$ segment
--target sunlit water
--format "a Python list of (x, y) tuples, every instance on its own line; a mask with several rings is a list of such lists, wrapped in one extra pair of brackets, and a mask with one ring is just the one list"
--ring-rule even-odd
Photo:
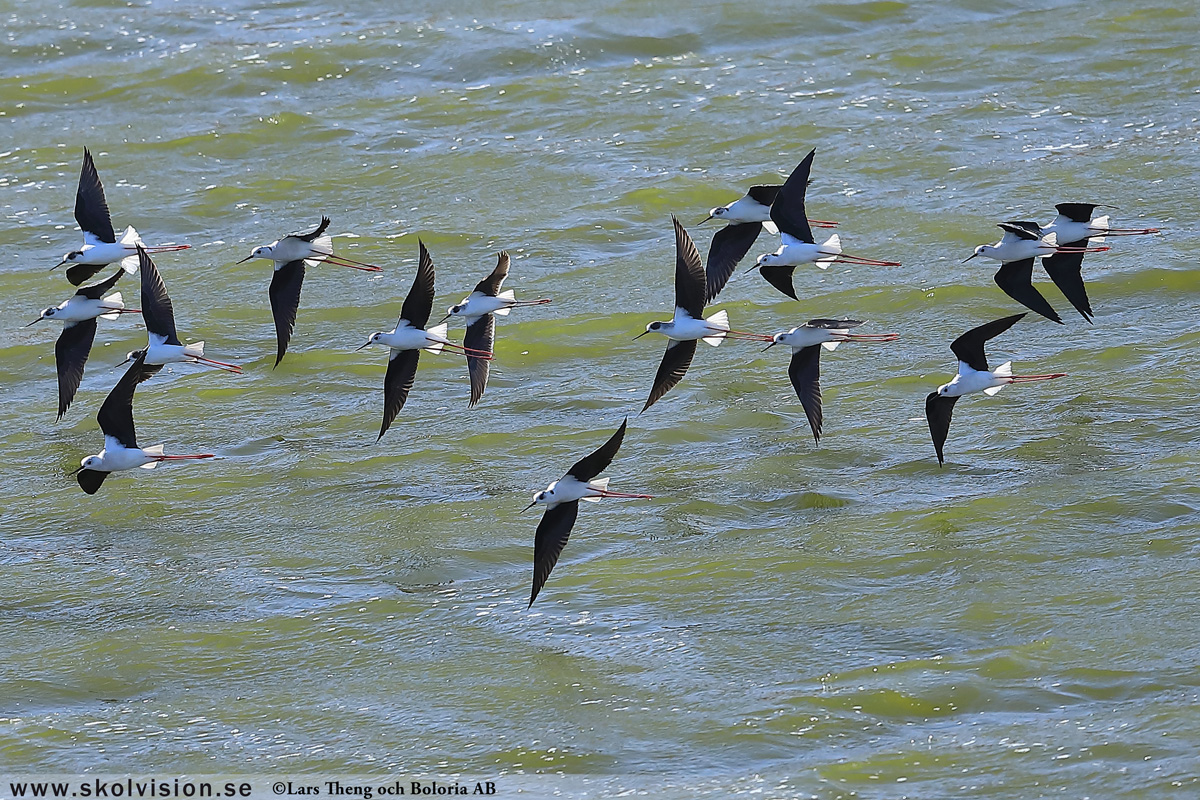
[[(1196, 797), (1200, 722), (1196, 351), (1200, 290), (1196, 259), (1200, 23), (1192, 5), (1114, 3), (615, 4), (290, 2), (40, 4), (7, 1), (0, 53), (0, 279), (8, 320), (0, 350), (0, 449), (6, 485), (0, 518), (0, 768), (24, 771), (334, 772), (596, 776), (670, 776), (669, 797), (747, 791), (812, 797)], [(672, 308), (673, 213), (708, 247), (707, 209), (786, 173), (816, 146), (809, 213), (837, 221), (847, 251), (905, 265), (797, 270), (798, 304), (740, 272), (720, 299), (735, 328), (775, 333), (817, 316), (853, 316), (902, 339), (823, 355), (826, 437), (815, 447), (786, 374), (787, 353), (738, 342), (701, 350), (683, 384), (639, 417), (664, 341), (631, 338)], [(118, 229), (133, 223), (149, 243), (189, 242), (191, 251), (159, 257), (182, 334), (247, 367), (245, 377), (176, 366), (137, 390), (139, 440), (221, 459), (112, 479), (92, 498), (65, 474), (102, 444), (94, 413), (120, 373), (111, 368), (146, 339), (135, 318), (103, 322), (75, 406), (55, 424), (54, 323), (20, 328), (71, 290), (49, 267), (80, 241), (71, 212), (83, 146), (92, 148)], [(1030, 316), (988, 347), (993, 362), (1070, 377), (960, 401), (941, 468), (923, 420), (923, 396), (955, 371), (948, 342), (967, 328), (1018, 310), (991, 282), (995, 264), (961, 261), (1005, 219), (1048, 220), (1063, 200), (1111, 203), (1116, 225), (1163, 227), (1163, 236), (1116, 240), (1084, 266), (1097, 321), (1089, 327), (1040, 273), (1037, 279), (1066, 325)], [(517, 296), (555, 299), (499, 321), (493, 378), (481, 405), (468, 412), (466, 368), (457, 357), (422, 355), (414, 392), (390, 432), (376, 445), (386, 353), (354, 350), (373, 330), (390, 330), (413, 278), (419, 236), (434, 254), (439, 310), (463, 297), (507, 248)], [(564, 556), (532, 611), (526, 610), (536, 512), (518, 513), (531, 495), (604, 440), (629, 413), (629, 436), (609, 471), (615, 488), (658, 498), (585, 505)], [(314, 224), (330, 214), (339, 252), (386, 267), (377, 277), (326, 266), (309, 271), (290, 354), (276, 370), (266, 261), (235, 265), (252, 247)]]

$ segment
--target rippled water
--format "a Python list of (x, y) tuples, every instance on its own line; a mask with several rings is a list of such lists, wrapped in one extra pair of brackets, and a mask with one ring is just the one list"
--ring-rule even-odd
[[(698, 4), (416, 3), (87, 2), (68, 6), (8, 1), (1, 11), (0, 280), (10, 318), (0, 350), (0, 449), (7, 485), (0, 524), (0, 768), (19, 771), (559, 774), (568, 794), (604, 794), (569, 781), (605, 775), (635, 787), (668, 775), (664, 796), (967, 797), (1195, 797), (1200, 723), (1196, 350), (1199, 305), (1197, 10), (1189, 4), (936, 2)], [(848, 252), (903, 261), (902, 268), (799, 269), (797, 304), (752, 274), (736, 276), (720, 301), (737, 329), (776, 332), (816, 316), (850, 315), (903, 336), (895, 345), (846, 347), (823, 357), (827, 431), (816, 448), (786, 376), (787, 354), (736, 343), (701, 351), (684, 383), (631, 425), (611, 475), (614, 487), (658, 497), (584, 507), (563, 558), (532, 611), (526, 610), (535, 514), (519, 508), (643, 404), (663, 341), (631, 338), (672, 306), (673, 213), (707, 251), (706, 209), (787, 172), (816, 146), (809, 212), (838, 222)], [(49, 267), (80, 240), (71, 215), (82, 147), (92, 148), (117, 225), (194, 249), (158, 259), (185, 335), (246, 366), (245, 377), (172, 368), (136, 392), (140, 440), (221, 459), (111, 480), (90, 499), (64, 474), (101, 445), (94, 412), (120, 373), (109, 368), (145, 338), (135, 320), (103, 323), (76, 405), (55, 424), (54, 324), (20, 327), (71, 290)], [(969, 327), (1017, 310), (970, 252), (1005, 219), (1049, 220), (1057, 201), (1109, 202), (1117, 225), (1161, 225), (1164, 235), (1122, 240), (1084, 262), (1097, 323), (1089, 327), (1047, 283), (1065, 327), (1031, 316), (989, 346), (993, 361), (1070, 378), (961, 401), (940, 469), (923, 418), (923, 396), (954, 372), (948, 342)], [(410, 402), (378, 445), (384, 352), (352, 349), (394, 321), (413, 274), (419, 236), (438, 268), (438, 309), (458, 301), (508, 248), (517, 296), (555, 299), (499, 321), (493, 379), (481, 405), (468, 412), (465, 367), (454, 357), (423, 356)], [(323, 266), (309, 273), (289, 357), (275, 370), (266, 261), (235, 265), (253, 247), (312, 224), (329, 213), (339, 251), (386, 267), (378, 277)]]

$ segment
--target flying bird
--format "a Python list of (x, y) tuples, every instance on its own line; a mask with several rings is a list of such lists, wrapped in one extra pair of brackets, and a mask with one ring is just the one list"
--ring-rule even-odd
[(420, 351), (439, 353), (446, 347), (463, 351), (470, 358), (484, 361), (492, 359), (492, 352), (459, 346), (446, 339), (447, 325), (443, 323), (425, 331), (432, 310), (435, 274), (431, 257), (423, 243), (419, 241), (419, 264), (412, 288), (404, 301), (396, 327), (391, 332), (374, 332), (359, 350), (376, 343), (382, 344), (391, 348), (384, 384), (384, 410), (382, 423), (377, 440), (381, 439), (404, 404), (413, 385)]
[[(133, 273), (136, 262), (135, 246), (145, 246), (134, 228), (128, 226), (118, 241), (116, 237), (103, 188), (89, 150), (85, 148), (77, 192), (74, 216), (83, 233), (84, 243), (80, 249), (69, 252), (52, 269), (71, 263), (65, 274), (72, 285), (80, 285), (112, 262), (120, 262), (125, 271)], [(149, 252), (164, 252), (188, 249), (189, 245), (145, 247)]]
[(648, 495), (613, 492), (608, 489), (609, 479), (596, 477), (608, 467), (621, 446), (627, 428), (627, 419), (603, 446), (576, 462), (563, 477), (549, 485), (546, 490), (536, 493), (526, 511), (536, 505), (544, 505), (546, 509), (535, 534), (533, 583), (529, 603), (530, 608), (554, 567), (569, 537), (577, 518), (579, 501), (598, 502), (603, 497), (620, 498), (654, 499)]
[[(728, 205), (710, 209), (708, 217), (701, 224), (713, 219), (725, 221), (727, 225), (715, 234), (711, 240), (706, 267), (707, 284), (706, 302), (711, 303), (723, 289), (739, 263), (753, 245), (761, 231), (765, 228), (771, 233), (779, 232), (770, 218), (770, 208), (783, 185), (753, 185), (743, 197)], [(830, 228), (837, 226), (835, 222), (808, 219), (808, 224), (812, 227)]]
[(285, 354), (295, 327), (296, 317), (306, 266), (312, 267), (319, 263), (330, 263), (368, 272), (381, 272), (380, 267), (333, 256), (332, 238), (325, 233), (331, 221), (328, 217), (323, 216), (317, 228), (310, 232), (290, 234), (275, 242), (254, 249), (251, 255), (236, 263), (243, 263), (257, 257), (274, 261), (274, 271), (269, 290), (269, 294), (277, 336), (277, 357), (274, 366), (278, 366)]
[(104, 436), (105, 445), (98, 454), (83, 458), (80, 467), (73, 472), (81, 488), (88, 494), (95, 494), (109, 473), (137, 468), (153, 469), (163, 460), (192, 460), (213, 458), (215, 454), (181, 455), (164, 455), (162, 444), (143, 448), (137, 446), (132, 409), (133, 394), (137, 385), (152, 376), (157, 370), (147, 368), (142, 358), (138, 357), (114, 387), (101, 406), (97, 418)]
[[(464, 346), (469, 349), (490, 354), (494, 348), (495, 315), (507, 316), (514, 307), (548, 304), (552, 300), (548, 298), (518, 302), (512, 289), (501, 291), (501, 287), (509, 272), (510, 260), (508, 253), (503, 251), (498, 254), (497, 265), (491, 273), (477, 284), (473, 292), (457, 304), (448, 308), (444, 322), (454, 316), (463, 318), (466, 323)], [(490, 359), (468, 354), (467, 359), (471, 388), (471, 397), (468, 407), (475, 407), (484, 393), (490, 372), (489, 363)]]
[(382, 272), (380, 267), (334, 254), (333, 249), (332, 237), (325, 232), (332, 221), (326, 216), (322, 216), (321, 221), (317, 228), (310, 232), (290, 234), (270, 244), (255, 248), (250, 255), (237, 263), (243, 263), (252, 259), (259, 258), (286, 263), (296, 261), (307, 261), (311, 267), (317, 263), (328, 263), (368, 272)]
[(1091, 215), (1098, 204), (1082, 203), (1061, 203), (1055, 206), (1058, 214), (1052, 222), (1040, 229), (1043, 238), (1052, 235), (1069, 251), (1043, 256), (1042, 264), (1048, 275), (1063, 294), (1090, 324), (1094, 315), (1081, 273), (1082, 261), (1091, 237), (1101, 241), (1108, 236), (1124, 236), (1145, 235), (1161, 232), (1156, 228), (1132, 229), (1116, 229), (1109, 226), (1110, 219), (1107, 214), (1093, 219)]
[(148, 333), (148, 343), (146, 347), (129, 353), (125, 362), (133, 362), (140, 356), (146, 368), (152, 375), (168, 363), (189, 363), (206, 365), (238, 374), (244, 372), (240, 366), (204, 357), (204, 341), (184, 345), (179, 341), (173, 311), (173, 306), (158, 268), (145, 249), (139, 246), (137, 250), (141, 283), (141, 296), (142, 312)]
[(791, 347), (792, 356), (788, 372), (790, 379), (804, 410), (815, 440), (819, 442), (822, 431), (823, 417), (819, 362), (821, 349), (834, 350), (841, 342), (888, 342), (897, 340), (900, 336), (895, 333), (871, 334), (852, 334), (849, 330), (860, 326), (865, 322), (854, 320), (814, 319), (787, 332), (776, 334), (766, 350), (779, 343)]
[(715, 347), (727, 338), (769, 342), (773, 337), (729, 330), (727, 313), (723, 310), (706, 319), (702, 318), (706, 293), (706, 275), (698, 252), (692, 240), (678, 220), (672, 216), (676, 240), (675, 307), (673, 319), (668, 322), (652, 321), (638, 339), (650, 332), (662, 333), (670, 339), (650, 393), (642, 411), (646, 410), (678, 383), (684, 376), (695, 354), (697, 339)]
[(798, 165), (781, 188), (771, 205), (770, 218), (780, 232), (781, 246), (776, 252), (759, 256), (755, 266), (769, 283), (787, 296), (798, 300), (791, 281), (796, 266), (814, 262), (821, 270), (836, 262), (874, 266), (900, 266), (899, 262), (870, 259), (843, 253), (839, 235), (835, 233), (820, 245), (816, 243), (804, 208), (806, 190), (815, 153), (815, 148)]
[(1063, 377), (1065, 373), (1020, 376), (1012, 374), (1011, 362), (1006, 362), (993, 370), (989, 369), (984, 350), (985, 343), (1008, 329), (1027, 314), (1022, 313), (990, 322), (970, 330), (953, 341), (950, 347), (959, 361), (958, 372), (951, 382), (940, 386), (926, 397), (926, 415), (931, 435), (940, 464), (944, 463), (943, 447), (947, 437), (954, 406), (960, 396), (981, 391), (990, 396), (997, 394), (1005, 385), (1048, 380)]
[(97, 318), (114, 320), (124, 313), (139, 313), (138, 309), (125, 308), (120, 291), (103, 297), (117, 282), (124, 273), (120, 270), (103, 282), (82, 288), (58, 306), (44, 309), (38, 319), (24, 327), (28, 327), (42, 320), (55, 320), (64, 322), (64, 328), (55, 346), (59, 396), (58, 420), (64, 415), (78, 390), (97, 330)]
[[(1004, 232), (1002, 239), (994, 245), (979, 245), (964, 262), (980, 256), (1000, 261), (1001, 265), (994, 277), (996, 284), (1010, 297), (1028, 308), (1061, 325), (1063, 320), (1032, 283), (1032, 274), (1035, 258), (1059, 254), (1073, 256), (1078, 255), (1081, 261), (1083, 253), (1104, 251), (1110, 248), (1067, 247), (1058, 245), (1056, 235), (1043, 236), (1040, 226), (1036, 223), (1027, 221), (1012, 221), (997, 224)], [(1078, 286), (1082, 290), (1082, 278)]]

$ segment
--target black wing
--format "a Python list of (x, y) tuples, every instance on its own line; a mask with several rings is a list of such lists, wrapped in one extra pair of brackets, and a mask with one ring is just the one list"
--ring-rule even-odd
[(77, 391), (84, 373), (84, 368), (92, 347), (97, 329), (96, 317), (65, 326), (55, 345), (56, 365), (58, 376), (58, 391), (59, 397), (58, 420), (66, 413)]
[(97, 416), (101, 429), (105, 436), (111, 436), (127, 448), (137, 448), (132, 409), (133, 394), (136, 386), (158, 372), (157, 368), (144, 364), (144, 353), (138, 356), (103, 402)]
[(758, 222), (729, 224), (715, 234), (710, 244), (706, 269), (706, 302), (711, 303), (722, 290), (732, 275), (738, 263), (742, 260), (753, 245), (762, 229), (762, 224)]
[(1036, 240), (1041, 238), (1041, 228), (1037, 223), (1029, 221), (1010, 221), (997, 224), (1004, 232), (1010, 232), (1022, 239), (1031, 240)]
[(993, 321), (976, 327), (959, 336), (950, 345), (952, 351), (961, 362), (965, 363), (972, 369), (979, 371), (988, 371), (988, 366), (984, 350), (985, 342), (1007, 330), (1027, 314), (1022, 313)]
[(531, 607), (538, 594), (548, 578), (566, 543), (577, 518), (579, 500), (558, 504), (547, 510), (539, 524), (535, 535), (533, 580), (529, 606)]
[(567, 474), (582, 482), (586, 482), (592, 480), (608, 467), (621, 446), (627, 427), (627, 419), (622, 424), (606, 443), (596, 450), (578, 461), (568, 470)]
[(419, 239), (419, 265), (412, 287), (403, 304), (400, 319), (406, 320), (415, 328), (423, 330), (428, 322), (434, 301), (434, 291), (435, 273), (430, 255), (423, 243)]
[(389, 360), (384, 382), (384, 408), (382, 424), (377, 441), (382, 437), (404, 404), (413, 385), (417, 368), (420, 350), (402, 350)]
[(67, 268), (65, 274), (68, 281), (75, 286), (79, 286), (92, 277), (107, 267), (107, 264), (98, 265), (82, 264), (78, 264)]
[(81, 288), (76, 293), (76, 295), (87, 298), (97, 300), (101, 299), (105, 293), (112, 289), (124, 273), (124, 269), (120, 269), (111, 277), (102, 282)]
[(793, 299), (798, 299), (792, 282), (795, 266), (764, 266), (759, 268), (759, 272), (765, 280), (778, 290)]
[(1059, 324), (1063, 324), (1061, 318), (1040, 293), (1032, 284), (1033, 257), (1018, 261), (1004, 262), (994, 277), (996, 284), (1010, 297), (1030, 309)]
[(804, 326), (808, 328), (825, 329), (847, 329), (857, 327), (865, 324), (864, 321), (845, 319), (838, 320), (832, 319), (819, 318), (807, 321)]
[(116, 243), (109, 210), (102, 185), (89, 150), (85, 148), (83, 164), (81, 170), (74, 214), (77, 222), (82, 230), (91, 234), (103, 242)]
[[(489, 313), (478, 318), (466, 328), (463, 345), (470, 349), (492, 352), (494, 344), (495, 318)], [(485, 391), (490, 371), (490, 361), (483, 358), (467, 356), (467, 361), (471, 387), (471, 397), (468, 408), (477, 404)]]
[(285, 354), (294, 329), (305, 268), (303, 259), (286, 263), (274, 272), (269, 290), (269, 294), (277, 335), (277, 358), (274, 366), (278, 366)]
[(672, 340), (669, 344), (656, 374), (651, 392), (642, 410), (646, 410), (663, 396), (683, 378), (694, 356), (697, 346), (696, 340), (680, 341)]
[(805, 196), (812, 164), (815, 154), (814, 148), (794, 170), (782, 187), (771, 206), (771, 218), (781, 232), (808, 243), (814, 243), (814, 238), (805, 212)]
[(702, 319), (705, 302), (706, 286), (706, 277), (703, 263), (693, 241), (677, 218), (672, 216), (675, 231), (677, 258), (675, 277), (675, 304), (677, 308), (682, 308), (696, 320)]
[[(1051, 279), (1064, 295), (1090, 324), (1094, 315), (1084, 284), (1081, 272), (1082, 261), (1085, 254), (1081, 252), (1066, 252), (1043, 257), (1042, 264)], [(1063, 246), (1074, 248), (1085, 248), (1089, 240), (1083, 239)]]
[(951, 421), (954, 406), (958, 398), (940, 396), (936, 391), (929, 394), (926, 399), (926, 416), (931, 436), (940, 464), (944, 463), (943, 447), (947, 437)]
[(819, 360), (821, 347), (819, 344), (803, 348), (793, 354), (788, 372), (792, 384), (803, 407), (814, 436), (815, 441), (819, 442), (823, 424), (822, 396), (819, 379)]
[(774, 202), (783, 185), (755, 185), (750, 187), (746, 194), (755, 201), (765, 206), (770, 207)]
[(178, 339), (173, 312), (173, 306), (162, 278), (156, 265), (142, 246), (138, 244), (137, 249), (141, 283), (141, 301), (142, 315), (148, 331), (166, 337), (166, 343), (174, 345), (182, 344)]
[(92, 496), (96, 493), (105, 479), (110, 473), (106, 471), (102, 471), (86, 469), (80, 469), (76, 474), (77, 481), (84, 492)]
[(491, 274), (476, 285), (474, 291), (490, 296), (498, 296), (502, 285), (508, 274), (510, 265), (510, 258), (507, 252), (502, 251), (498, 255), (498, 262)]
[(1098, 204), (1080, 203), (1060, 203), (1055, 206), (1057, 212), (1062, 215), (1075, 222), (1085, 223), (1090, 222), (1092, 213)]
[(319, 226), (311, 232), (300, 234), (289, 234), (293, 237), (311, 243), (317, 238), (324, 234), (331, 222), (330, 218), (323, 215)]

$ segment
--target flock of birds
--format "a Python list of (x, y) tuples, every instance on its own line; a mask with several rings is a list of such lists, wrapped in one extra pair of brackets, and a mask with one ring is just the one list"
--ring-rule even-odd
[[(728, 223), (713, 236), (706, 263), (682, 224), (673, 217), (676, 244), (675, 309), (672, 320), (651, 322), (639, 337), (658, 332), (669, 340), (642, 411), (647, 410), (682, 380), (695, 356), (698, 340), (715, 347), (729, 338), (790, 347), (792, 353), (788, 374), (818, 443), (824, 426), (819, 361), (821, 349), (833, 350), (843, 342), (889, 342), (899, 338), (896, 333), (852, 333), (865, 322), (848, 319), (814, 319), (786, 332), (770, 335), (732, 330), (725, 310), (703, 316), (764, 230), (780, 235), (781, 247), (757, 258), (754, 268), (781, 293), (798, 300), (792, 281), (796, 267), (811, 263), (822, 269), (837, 262), (873, 266), (899, 266), (898, 262), (853, 256), (843, 252), (837, 232), (818, 244), (812, 229), (837, 227), (835, 222), (808, 219), (804, 205), (815, 149), (802, 160), (782, 185), (756, 185), (734, 203), (711, 210), (707, 219)], [(131, 226), (117, 239), (102, 185), (89, 150), (85, 150), (74, 210), (85, 244), (62, 257), (67, 279), (78, 287), (114, 262), (121, 267), (108, 279), (83, 287), (60, 305), (45, 309), (36, 321), (55, 320), (65, 323), (55, 347), (59, 394), (58, 417), (65, 415), (79, 387), (100, 319), (140, 312), (148, 333), (148, 345), (127, 355), (130, 366), (100, 406), (97, 416), (105, 446), (72, 473), (85, 493), (95, 494), (109, 473), (139, 468), (153, 469), (162, 461), (208, 459), (214, 454), (166, 455), (162, 446), (139, 447), (132, 418), (134, 389), (170, 363), (193, 363), (241, 374), (242, 367), (204, 356), (204, 342), (181, 343), (166, 285), (151, 255), (187, 249), (188, 245), (146, 246)], [(373, 333), (359, 350), (378, 343), (391, 350), (384, 380), (384, 413), (377, 441), (382, 438), (403, 406), (414, 382), (420, 352), (454, 351), (467, 358), (471, 407), (479, 402), (487, 385), (495, 333), (495, 317), (508, 315), (514, 307), (548, 304), (550, 299), (516, 300), (513, 290), (501, 290), (510, 268), (509, 256), (501, 251), (495, 269), (438, 324), (427, 328), (432, 313), (435, 275), (431, 255), (420, 241), (417, 274), (393, 331)], [(994, 245), (980, 245), (967, 260), (980, 256), (1001, 262), (994, 281), (1009, 297), (1058, 324), (1063, 321), (1032, 283), (1033, 264), (1038, 257), (1052, 281), (1090, 324), (1094, 315), (1082, 278), (1083, 255), (1110, 249), (1091, 245), (1104, 237), (1158, 233), (1157, 228), (1116, 229), (1107, 215), (1093, 218), (1097, 203), (1057, 204), (1058, 215), (1047, 227), (1025, 221), (998, 223), (1005, 235)], [(602, 446), (574, 464), (565, 475), (534, 496), (530, 507), (546, 507), (536, 532), (530, 607), (554, 568), (576, 521), (580, 501), (650, 496), (612, 491), (601, 474), (615, 458), (627, 430), (627, 419)], [(1010, 361), (990, 369), (984, 344), (1010, 328), (1027, 314), (1019, 313), (975, 327), (955, 339), (950, 348), (958, 360), (958, 374), (926, 397), (926, 418), (940, 465), (955, 403), (961, 397), (979, 391), (992, 396), (1008, 385), (1064, 378), (1064, 373), (1014, 375)], [(313, 231), (292, 234), (256, 249), (242, 261), (267, 258), (275, 265), (268, 293), (277, 334), (276, 367), (283, 359), (294, 331), (305, 269), (324, 262), (367, 272), (380, 272), (380, 267), (334, 254), (328, 216)], [(126, 307), (120, 292), (109, 293), (125, 273), (140, 273), (140, 309)], [(461, 319), (467, 324), (462, 345), (449, 341), (447, 319)]]

